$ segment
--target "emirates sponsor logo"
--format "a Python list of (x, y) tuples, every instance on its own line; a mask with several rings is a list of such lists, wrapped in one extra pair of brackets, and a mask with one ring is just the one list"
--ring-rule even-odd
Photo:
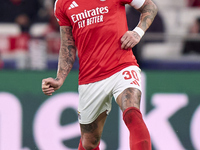
[(71, 15), (71, 18), (74, 23), (78, 23), (79, 28), (83, 28), (83, 27), (93, 24), (103, 22), (103, 15), (108, 13), (109, 11), (108, 6), (104, 6), (106, 7), (98, 7), (94, 9), (88, 10), (84, 10), (83, 12), (76, 14)]

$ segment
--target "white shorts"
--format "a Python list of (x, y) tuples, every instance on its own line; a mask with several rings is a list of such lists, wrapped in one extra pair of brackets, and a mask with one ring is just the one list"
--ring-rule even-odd
[(110, 77), (100, 81), (88, 84), (80, 85), (79, 86), (79, 96), (78, 115), (79, 123), (84, 124), (88, 124), (93, 122), (102, 112), (107, 111), (108, 115), (111, 110), (112, 100), (112, 96), (114, 96), (115, 100), (116, 100), (119, 95), (120, 94), (126, 89), (130, 87), (136, 88), (140, 90), (141, 92), (141, 71), (139, 67), (135, 66), (129, 66), (111, 76)]

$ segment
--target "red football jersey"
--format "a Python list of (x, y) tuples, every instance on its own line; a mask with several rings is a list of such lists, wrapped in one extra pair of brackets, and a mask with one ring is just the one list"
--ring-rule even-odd
[(128, 30), (126, 16), (125, 8), (125, 4), (129, 3), (133, 0), (94, 0), (90, 1), (78, 0), (57, 0), (55, 3), (55, 15), (61, 27), (62, 26), (72, 26), (73, 30), (72, 29), (73, 36), (75, 40), (75, 44), (78, 50), (79, 64), (80, 65), (79, 72), (79, 84), (86, 84), (98, 81), (107, 78), (122, 69), (131, 65), (138, 65), (134, 55), (133, 54), (131, 49), (125, 50), (121, 49), (121, 44), (120, 40), (124, 33)]

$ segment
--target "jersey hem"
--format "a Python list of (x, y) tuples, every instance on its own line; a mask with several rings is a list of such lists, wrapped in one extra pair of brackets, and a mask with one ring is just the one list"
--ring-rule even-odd
[(103, 76), (93, 79), (92, 79), (88, 81), (81, 81), (79, 80), (78, 84), (80, 85), (92, 83), (100, 81), (110, 77), (111, 76), (116, 73), (127, 67), (131, 66), (135, 66), (139, 67), (139, 65), (138, 64), (130, 63), (128, 64), (126, 64), (121, 66), (115, 70), (113, 72)]

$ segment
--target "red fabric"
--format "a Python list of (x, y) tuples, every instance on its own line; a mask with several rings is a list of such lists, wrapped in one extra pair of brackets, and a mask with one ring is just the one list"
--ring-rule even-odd
[(85, 150), (82, 145), (82, 141), (80, 139), (78, 150)]
[(9, 37), (10, 41), (10, 50), (13, 51), (17, 49), (20, 50), (18, 49), (26, 51), (27, 49), (28, 51), (28, 43), (30, 38), (28, 34), (24, 33), (25, 34), (21, 34), (17, 36), (13, 36)]
[(188, 0), (188, 5), (191, 7), (200, 7), (200, 0)]
[(25, 34), (22, 34), (14, 36), (6, 36), (8, 35), (2, 36), (1, 35), (0, 40), (2, 44), (0, 46), (0, 50), (2, 53), (6, 53), (15, 52), (17, 50), (24, 51), (28, 51), (30, 36), (29, 35), (24, 33)]
[(109, 0), (103, 1), (97, 0), (89, 2), (89, 3), (83, 0), (57, 0), (55, 4), (55, 15), (57, 19), (60, 26), (72, 26), (74, 30), (72, 30), (75, 41), (78, 51), (79, 62), (80, 66), (79, 71), (79, 84), (86, 84), (98, 81), (107, 78), (117, 72), (128, 66), (133, 65), (138, 65), (134, 55), (133, 56), (132, 49), (125, 50), (121, 49), (121, 44), (120, 40), (124, 33), (128, 30), (126, 16), (125, 7), (124, 3), (129, 3), (133, 0)]
[(0, 68), (1, 70), (4, 66), (3, 60), (2, 62), (0, 59)]
[[(80, 142), (79, 145), (78, 150), (85, 150), (82, 145), (82, 142), (80, 138)], [(91, 150), (100, 150), (99, 147), (100, 142), (97, 147), (94, 149)]]
[(151, 150), (151, 145), (150, 136), (147, 128), (143, 120), (142, 115), (139, 109), (138, 109), (134, 107), (131, 107), (127, 109), (123, 112), (123, 119), (130, 132), (130, 149), (133, 150)]
[(22, 1), (23, 0), (9, 0), (15, 5), (20, 5)]

